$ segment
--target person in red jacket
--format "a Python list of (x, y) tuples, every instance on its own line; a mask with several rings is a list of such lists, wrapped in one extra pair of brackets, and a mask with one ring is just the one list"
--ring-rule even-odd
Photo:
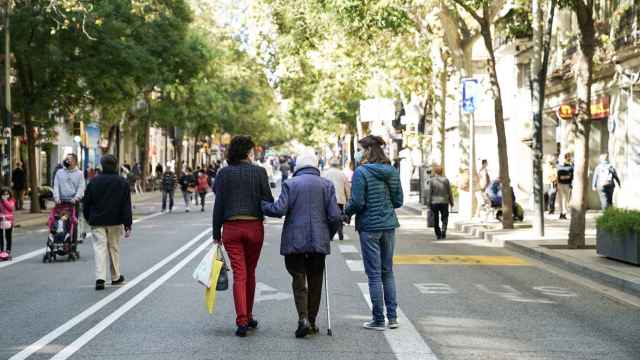
[(11, 190), (4, 186), (0, 191), (0, 261), (9, 260), (11, 259), (12, 240), (12, 231), (14, 223), (14, 213), (16, 202), (12, 195)]
[(207, 194), (209, 190), (209, 179), (207, 174), (202, 170), (197, 172), (196, 190), (199, 195), (200, 200), (201, 204), (201, 212), (204, 212), (205, 208), (205, 199)]

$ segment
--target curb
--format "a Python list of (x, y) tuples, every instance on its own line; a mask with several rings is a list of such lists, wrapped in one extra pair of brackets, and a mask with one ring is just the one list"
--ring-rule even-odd
[(611, 275), (563, 258), (555, 255), (548, 249), (538, 246), (527, 246), (517, 241), (506, 240), (504, 244), (505, 248), (526, 256), (536, 259), (548, 264), (556, 266), (564, 270), (583, 277), (603, 285), (611, 287), (628, 294), (635, 296), (640, 297), (640, 282), (636, 282)]

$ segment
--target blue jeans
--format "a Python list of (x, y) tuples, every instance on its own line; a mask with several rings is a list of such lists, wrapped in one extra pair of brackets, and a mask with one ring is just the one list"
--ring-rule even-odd
[(397, 310), (395, 280), (393, 270), (393, 260), (395, 240), (395, 230), (388, 230), (376, 232), (360, 232), (360, 241), (365, 271), (367, 275), (372, 307), (373, 320), (380, 323), (384, 323), (385, 319), (384, 314), (384, 306), (386, 306), (387, 314), (387, 319), (392, 320), (397, 319), (396, 308)]

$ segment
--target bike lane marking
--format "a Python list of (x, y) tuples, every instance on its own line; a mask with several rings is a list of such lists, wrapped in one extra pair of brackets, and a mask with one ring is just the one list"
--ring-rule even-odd
[[(22, 255), (17, 256), (13, 260), (9, 261), (1, 262), (0, 265), (0, 269), (14, 265), (21, 262), (44, 254), (47, 248), (40, 248), (40, 249), (32, 251)], [(134, 220), (133, 224), (163, 215), (163, 213), (159, 212)], [(44, 232), (48, 231), (44, 228)], [(89, 238), (89, 234), (87, 234), (87, 238)]]
[(194, 238), (180, 248), (139, 275), (112, 293), (55, 329), (50, 332), (18, 353), (12, 356), (9, 360), (23, 360), (35, 353), (83, 321), (121, 296), (183, 253), (204, 237), (211, 232), (211, 228), (209, 228), (199, 234)]
[(211, 238), (209, 238), (163, 275), (152, 283), (127, 302), (82, 335), (51, 358), (51, 360), (63, 360), (69, 358), (113, 323), (142, 301), (177, 273), (209, 246), (211, 245)]
[[(385, 338), (390, 346), (393, 353), (398, 360), (437, 360), (436, 356), (424, 340), (412, 323), (399, 307), (397, 309), (398, 322), (400, 323), (400, 327), (396, 329), (388, 329), (384, 331)], [(369, 307), (372, 307), (367, 283), (357, 283)]]

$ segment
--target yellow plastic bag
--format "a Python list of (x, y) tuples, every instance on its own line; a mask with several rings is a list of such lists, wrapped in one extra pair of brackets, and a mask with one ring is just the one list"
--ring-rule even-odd
[(225, 263), (220, 259), (219, 259), (217, 254), (214, 254), (212, 259), (213, 263), (211, 271), (211, 284), (210, 288), (205, 288), (205, 303), (209, 314), (212, 314), (215, 308), (217, 290), (216, 292), (216, 286), (221, 270)]

